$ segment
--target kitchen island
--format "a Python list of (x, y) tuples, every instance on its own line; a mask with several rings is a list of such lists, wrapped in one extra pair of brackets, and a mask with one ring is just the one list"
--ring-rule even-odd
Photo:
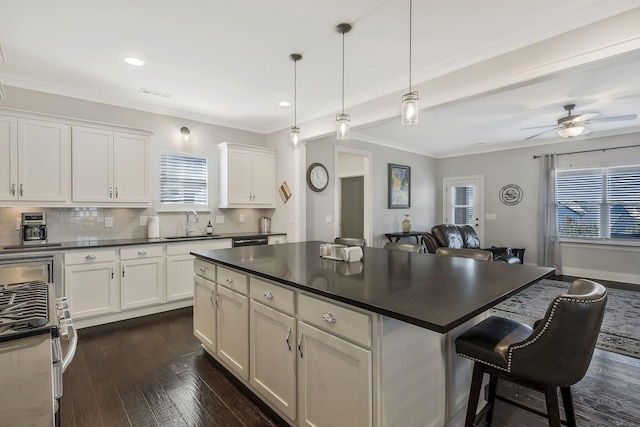
[(194, 330), (206, 351), (219, 361), (292, 425), (435, 426), (462, 425), (469, 385), (470, 363), (456, 356), (452, 346), (456, 336), (485, 317), (485, 311), (554, 271), (548, 268), (475, 261), (468, 259), (365, 248), (363, 262), (347, 263), (319, 258), (319, 242), (303, 242), (267, 247), (254, 247), (192, 252), (196, 257), (195, 279)]

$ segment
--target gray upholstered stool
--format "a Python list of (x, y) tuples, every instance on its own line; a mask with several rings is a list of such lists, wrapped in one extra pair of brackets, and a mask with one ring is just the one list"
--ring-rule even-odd
[[(513, 320), (491, 316), (462, 334), (455, 341), (456, 351), (458, 355), (475, 361), (465, 423), (466, 427), (473, 427), (484, 373), (490, 374), (488, 399), (487, 424), (491, 423), (493, 406), (496, 399), (506, 402), (548, 418), (550, 426), (557, 427), (561, 425), (557, 392), (560, 387), (568, 426), (575, 426), (575, 416), (570, 386), (582, 379), (589, 366), (603, 318), (607, 297), (606, 289), (600, 284), (584, 279), (574, 281), (567, 293), (556, 297), (551, 303), (543, 319), (536, 322), (534, 328)], [(496, 394), (497, 379), (502, 379), (545, 393), (547, 413), (543, 413)]]

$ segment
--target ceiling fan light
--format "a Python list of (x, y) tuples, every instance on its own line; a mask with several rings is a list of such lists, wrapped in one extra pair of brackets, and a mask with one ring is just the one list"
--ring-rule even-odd
[(290, 144), (291, 148), (299, 148), (300, 146), (301, 141), (300, 130), (297, 126), (292, 126), (290, 132)]
[(402, 100), (402, 104), (401, 125), (412, 125), (418, 123), (418, 114), (419, 110), (418, 99), (418, 92), (414, 91), (403, 95)]
[(350, 140), (350, 115), (342, 113), (336, 115), (337, 130), (337, 140)]
[(558, 130), (558, 135), (565, 138), (570, 138), (581, 135), (584, 131), (586, 129), (582, 126), (569, 126)]

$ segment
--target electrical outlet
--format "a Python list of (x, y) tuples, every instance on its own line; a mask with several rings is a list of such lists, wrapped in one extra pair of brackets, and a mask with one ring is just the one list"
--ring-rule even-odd
[(224, 224), (224, 216), (222, 215), (217, 215), (216, 218), (216, 224)]
[(294, 215), (289, 215), (289, 224), (293, 224), (294, 222)]
[(325, 215), (325, 222), (327, 223), (331, 223), (332, 221), (332, 216), (330, 215)]
[(245, 219), (245, 218), (244, 214), (240, 214), (239, 217), (239, 221), (240, 223), (244, 223)]
[(105, 227), (106, 228), (112, 228), (113, 226), (113, 217), (105, 217), (104, 221)]
[(139, 225), (142, 226), (147, 226), (148, 221), (148, 217), (143, 215), (142, 214), (139, 218)]
[(21, 229), (21, 218), (17, 217), (19, 218), (16, 218), (16, 231), (20, 231)]

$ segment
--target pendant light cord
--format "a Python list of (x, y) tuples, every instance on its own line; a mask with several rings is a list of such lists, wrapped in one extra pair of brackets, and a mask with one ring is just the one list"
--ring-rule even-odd
[(294, 60), (294, 127), (297, 127), (297, 60)]
[(409, 93), (413, 92), (412, 91), (412, 6), (413, 0), (410, 0), (410, 8), (409, 37)]
[(343, 31), (342, 34), (342, 114), (344, 114), (344, 109), (345, 89), (345, 35)]

